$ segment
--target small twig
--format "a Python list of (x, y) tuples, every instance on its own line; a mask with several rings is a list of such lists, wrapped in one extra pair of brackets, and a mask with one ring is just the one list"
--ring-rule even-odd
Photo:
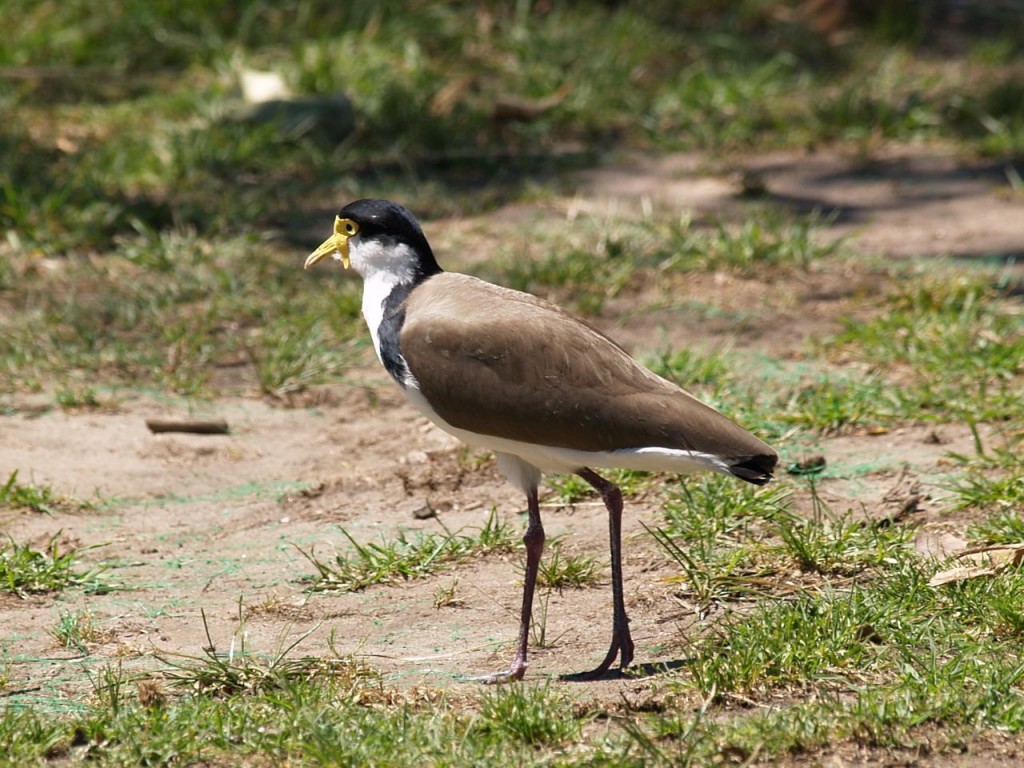
[(16, 689), (0, 692), (0, 698), (7, 697), (11, 697), (42, 690), (42, 686), (35, 686), (31, 687)]
[(149, 430), (154, 433), (180, 432), (198, 434), (229, 434), (229, 428), (226, 420), (186, 420), (182, 421), (155, 419), (147, 419), (145, 423)]

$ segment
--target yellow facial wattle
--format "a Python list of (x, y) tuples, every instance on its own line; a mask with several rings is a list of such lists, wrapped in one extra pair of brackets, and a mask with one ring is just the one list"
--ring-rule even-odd
[(357, 234), (359, 230), (358, 224), (350, 219), (344, 219), (337, 215), (335, 220), (333, 234), (307, 257), (303, 268), (308, 269), (315, 265), (323, 259), (338, 252), (344, 268), (349, 268), (350, 264), (349, 253), (349, 238)]

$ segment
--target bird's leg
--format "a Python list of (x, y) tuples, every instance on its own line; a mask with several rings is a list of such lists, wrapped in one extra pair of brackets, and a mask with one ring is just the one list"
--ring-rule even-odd
[(589, 679), (601, 676), (611, 667), (617, 656), (620, 657), (620, 668), (625, 669), (633, 659), (634, 645), (629, 628), (629, 621), (625, 611), (621, 556), (621, 519), (623, 507), (623, 501), (620, 489), (615, 485), (588, 468), (583, 468), (576, 473), (601, 493), (609, 515), (610, 546), (613, 600), (613, 628), (611, 644), (607, 655), (600, 665), (592, 671), (574, 676), (577, 679)]
[(517, 651), (507, 672), (501, 672), (478, 678), (482, 683), (493, 684), (521, 680), (527, 668), (527, 656), (533, 599), (540, 560), (544, 549), (545, 536), (540, 515), (537, 486), (527, 490), (528, 514), (528, 524), (523, 540), (526, 550), (526, 568)]

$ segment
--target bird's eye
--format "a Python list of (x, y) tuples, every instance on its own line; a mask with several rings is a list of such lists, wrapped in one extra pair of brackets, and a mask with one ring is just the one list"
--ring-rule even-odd
[(336, 235), (350, 237), (358, 233), (359, 229), (359, 225), (355, 222), (349, 219), (343, 219), (339, 217), (336, 217), (334, 229)]

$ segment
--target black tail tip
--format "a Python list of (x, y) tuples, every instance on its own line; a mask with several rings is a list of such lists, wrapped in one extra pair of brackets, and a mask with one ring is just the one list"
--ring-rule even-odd
[(773, 479), (773, 472), (778, 460), (777, 454), (769, 454), (745, 458), (730, 465), (730, 470), (735, 477), (756, 485), (765, 485)]

